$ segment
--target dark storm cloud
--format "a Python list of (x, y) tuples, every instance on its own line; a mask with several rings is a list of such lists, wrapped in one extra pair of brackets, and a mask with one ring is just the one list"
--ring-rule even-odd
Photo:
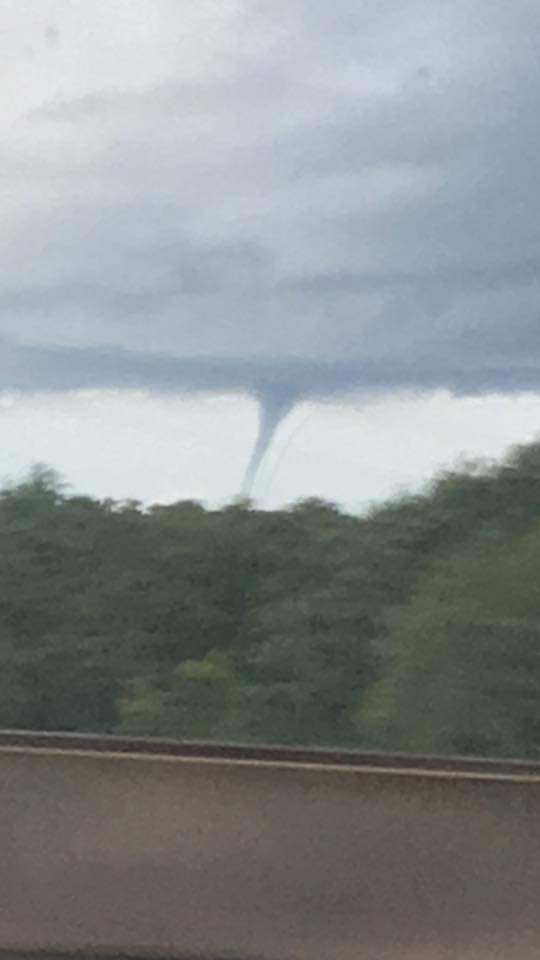
[[(387, 392), (389, 383), (397, 390), (432, 390), (444, 386), (457, 394), (480, 394), (486, 387), (477, 379), (477, 366), (461, 357), (458, 364), (450, 360), (436, 371), (427, 358), (423, 358), (412, 364), (395, 361), (390, 365), (387, 360), (376, 362), (306, 360), (287, 357), (279, 362), (257, 358), (192, 357), (184, 358), (154, 353), (148, 354), (120, 349), (28, 347), (5, 339), (0, 341), (0, 379), (6, 389), (21, 391), (43, 391), (112, 388), (139, 390), (149, 388), (162, 393), (204, 393), (217, 391), (248, 392), (269, 406), (275, 405), (284, 411), (303, 398), (329, 399), (346, 392), (368, 396)], [(535, 389), (539, 380), (536, 362), (513, 364), (507, 355), (484, 367), (493, 389), (503, 392)]]
[(180, 75), (146, 89), (101, 90), (77, 99), (52, 101), (29, 113), (0, 151), (7, 214), (0, 244), (0, 331), (3, 336), (0, 388), (47, 389), (95, 385), (176, 390), (244, 389), (262, 398), (271, 428), (285, 409), (301, 397), (340, 395), (351, 390), (446, 387), (459, 393), (540, 388), (540, 192), (536, 184), (540, 160), (540, 5), (530, 0), (452, 0), (334, 0), (279, 0), (272, 4), (243, 3), (229, 51), (205, 77), (187, 80)]

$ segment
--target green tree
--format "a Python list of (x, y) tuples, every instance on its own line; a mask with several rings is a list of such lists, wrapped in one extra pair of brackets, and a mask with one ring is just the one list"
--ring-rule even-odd
[(361, 736), (373, 746), (417, 751), (537, 757), (540, 751), (540, 594), (535, 585), (540, 562), (540, 526), (538, 522), (530, 533), (512, 538), (486, 533), (464, 552), (455, 555), (418, 583), (416, 595), (405, 608), (396, 609), (389, 617), (385, 673), (356, 712), (356, 724)]
[(55, 473), (39, 465), (21, 483), (0, 489), (0, 725), (75, 730), (112, 730), (182, 737), (374, 746), (419, 750), (537, 756), (538, 735), (540, 598), (535, 575), (540, 563), (540, 444), (515, 449), (501, 463), (473, 464), (440, 476), (420, 495), (398, 498), (361, 517), (346, 516), (330, 504), (312, 500), (267, 513), (242, 502), (211, 512), (192, 502), (145, 508), (135, 502), (102, 501), (70, 494)]
[(210, 651), (202, 661), (186, 660), (177, 666), (168, 681), (159, 686), (141, 678), (132, 681), (120, 702), (119, 708), (120, 720), (118, 728), (121, 733), (144, 735), (150, 734), (159, 736), (201, 740), (238, 735), (242, 733), (241, 711), (234, 671), (227, 656), (219, 651)]

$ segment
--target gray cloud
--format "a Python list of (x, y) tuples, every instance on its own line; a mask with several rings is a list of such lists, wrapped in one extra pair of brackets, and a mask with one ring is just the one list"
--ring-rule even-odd
[(171, 76), (168, 81), (134, 89), (98, 89), (82, 97), (45, 102), (22, 118), (0, 151), (5, 229), (0, 240), (0, 388), (47, 389), (95, 385), (175, 390), (244, 389), (262, 398), (270, 428), (297, 398), (336, 395), (352, 390), (430, 389), (441, 385), (459, 393), (540, 388), (540, 191), (540, 131), (537, 120), (540, 85), (540, 9), (535, 0), (493, 0), (376, 0), (278, 0), (270, 5), (247, 2), (237, 5), (234, 36), (214, 67), (198, 77)]

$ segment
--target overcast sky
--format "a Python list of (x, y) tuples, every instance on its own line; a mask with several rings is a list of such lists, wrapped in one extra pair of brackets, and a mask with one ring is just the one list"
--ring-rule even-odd
[(263, 443), (273, 440), (253, 491), (267, 505), (316, 492), (354, 509), (424, 477), (463, 454), (499, 455), (509, 443), (534, 437), (540, 424), (540, 188), (540, 4), (534, 0), (208, 0), (0, 0), (0, 474), (17, 473), (34, 460), (48, 460), (80, 489), (150, 499), (199, 496), (215, 502), (238, 494), (257, 435), (257, 405), (263, 410)]

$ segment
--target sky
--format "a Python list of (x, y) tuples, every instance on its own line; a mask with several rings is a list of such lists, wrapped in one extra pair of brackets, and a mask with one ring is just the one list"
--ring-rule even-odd
[(405, 487), (416, 488), (432, 474), (466, 456), (499, 456), (510, 444), (536, 438), (540, 407), (540, 192), (536, 180), (540, 163), (540, 4), (529, 0), (253, 0), (0, 0), (0, 476), (16, 476), (38, 459), (58, 468), (75, 488), (102, 495), (167, 501), (190, 495), (217, 504), (248, 490), (264, 506), (320, 495), (355, 510)]

